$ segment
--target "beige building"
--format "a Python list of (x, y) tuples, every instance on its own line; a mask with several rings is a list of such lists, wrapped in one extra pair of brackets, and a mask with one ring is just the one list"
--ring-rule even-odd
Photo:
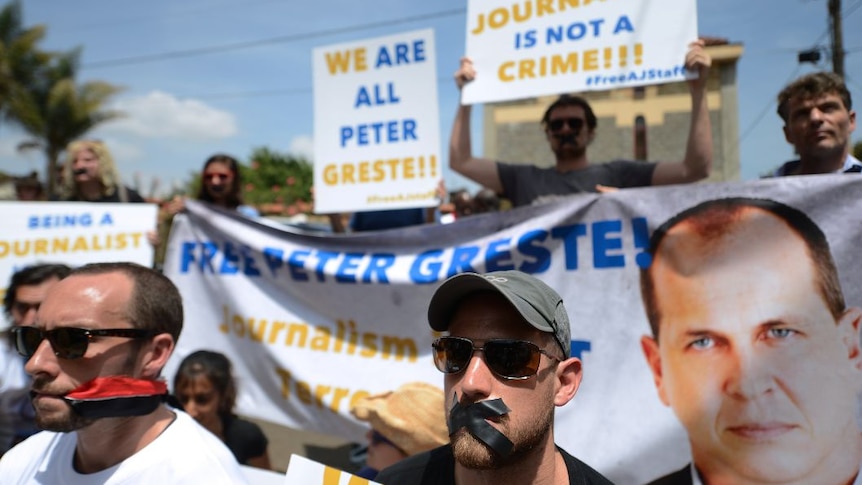
[[(674, 161), (683, 159), (690, 122), (691, 100), (685, 81), (637, 88), (628, 88), (578, 93), (589, 101), (598, 119), (596, 136), (588, 151), (590, 163), (601, 163), (617, 159), (663, 161)], [(534, 163), (540, 166), (553, 166), (554, 160), (540, 123), (545, 110), (558, 96), (548, 96), (517, 101), (484, 105), (483, 115), (484, 157), (514, 163)], [(708, 99), (714, 144), (714, 161), (710, 181), (738, 180), (740, 176), (737, 73), (737, 62), (743, 51), (742, 44), (731, 44), (723, 39), (708, 38), (707, 51), (712, 57), (713, 63), (708, 82)]]

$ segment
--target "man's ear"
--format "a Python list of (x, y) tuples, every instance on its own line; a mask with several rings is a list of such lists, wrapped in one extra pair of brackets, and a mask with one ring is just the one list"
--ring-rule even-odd
[(559, 363), (556, 369), (557, 387), (554, 399), (555, 406), (562, 406), (568, 403), (575, 395), (581, 382), (582, 376), (582, 364), (579, 358), (573, 357)]
[(654, 380), (660, 400), (667, 406), (669, 403), (663, 385), (663, 377), (661, 363), (661, 358), (658, 343), (654, 338), (647, 336), (642, 336), (640, 341), (642, 349), (648, 365), (653, 375)]
[(142, 349), (143, 351), (141, 356), (142, 362), (142, 368), (141, 377), (149, 379), (157, 379), (173, 352), (175, 345), (173, 337), (167, 333), (162, 333), (155, 336), (149, 344)]
[(848, 307), (837, 322), (842, 335), (842, 341), (847, 350), (847, 356), (857, 370), (862, 370), (862, 351), (860, 351), (860, 327), (862, 324), (862, 309), (855, 307)]
[(853, 110), (849, 110), (849, 119), (850, 123), (849, 128), (850, 132), (854, 131), (856, 126), (856, 112)]

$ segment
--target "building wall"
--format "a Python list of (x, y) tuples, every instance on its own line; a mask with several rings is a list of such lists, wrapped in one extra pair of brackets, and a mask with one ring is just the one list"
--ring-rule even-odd
[[(651, 161), (677, 161), (683, 159), (690, 124), (691, 100), (686, 82), (680, 82), (645, 87), (642, 98), (637, 100), (634, 88), (625, 88), (608, 91), (577, 93), (588, 99), (598, 119), (595, 138), (588, 150), (590, 163), (601, 163), (617, 159), (634, 159), (634, 125), (636, 116), (644, 116), (647, 128), (647, 159)], [(512, 102), (484, 105), (484, 157), (514, 163), (531, 163), (541, 166), (553, 166), (554, 160), (540, 122), (546, 108), (555, 100), (556, 95)], [(711, 181), (737, 180), (739, 176), (738, 123), (738, 101), (736, 81), (736, 63), (742, 52), (742, 46), (725, 44), (706, 48), (714, 59), (708, 82), (708, 103), (712, 128), (714, 161)]]

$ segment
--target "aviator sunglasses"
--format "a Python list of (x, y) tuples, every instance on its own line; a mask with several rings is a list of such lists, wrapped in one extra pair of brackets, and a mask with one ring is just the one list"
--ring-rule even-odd
[(530, 342), (521, 340), (499, 339), (493, 339), (486, 341), (483, 347), (476, 347), (471, 339), (447, 336), (437, 339), (433, 344), (435, 366), (442, 372), (448, 374), (454, 374), (462, 372), (468, 366), (474, 351), (482, 351), (484, 355), (484, 361), (490, 370), (500, 377), (510, 380), (520, 380), (530, 378), (538, 372), (542, 353), (555, 361), (560, 359)]
[(571, 130), (575, 132), (579, 132), (583, 127), (585, 123), (584, 119), (572, 117), (573, 118), (562, 118), (550, 120), (548, 124), (549, 129), (553, 132), (558, 132), (562, 130), (564, 125), (568, 124)]
[(23, 356), (29, 358), (34, 354), (43, 340), (47, 338), (56, 356), (65, 359), (76, 359), (84, 356), (88, 347), (89, 341), (94, 337), (120, 337), (134, 339), (149, 338), (155, 334), (152, 330), (129, 328), (117, 329), (85, 329), (70, 327), (61, 327), (46, 331), (36, 327), (23, 326), (11, 328), (13, 343), (18, 353)]

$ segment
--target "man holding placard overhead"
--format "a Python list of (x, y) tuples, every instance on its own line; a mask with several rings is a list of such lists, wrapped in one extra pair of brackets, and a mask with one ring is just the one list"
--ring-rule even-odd
[[(459, 105), (451, 133), (449, 163), (453, 170), (509, 199), (514, 206), (528, 205), (543, 197), (600, 191), (601, 186), (622, 188), (695, 182), (709, 176), (712, 162), (712, 136), (707, 101), (706, 84), (711, 58), (704, 49), (703, 39), (692, 43), (685, 59), (686, 70), (698, 72), (698, 79), (688, 80), (692, 101), (691, 122), (684, 158), (680, 161), (664, 161), (651, 163), (623, 160), (594, 164), (588, 160), (587, 149), (596, 135), (597, 119), (587, 100), (577, 96), (562, 95), (547, 110), (542, 119), (542, 126), (556, 161), (555, 167), (543, 168), (530, 164), (511, 164), (475, 157), (472, 152), (470, 129), (471, 105)], [(462, 57), (460, 69), (454, 74), (459, 90), (478, 75), (470, 59)]]

